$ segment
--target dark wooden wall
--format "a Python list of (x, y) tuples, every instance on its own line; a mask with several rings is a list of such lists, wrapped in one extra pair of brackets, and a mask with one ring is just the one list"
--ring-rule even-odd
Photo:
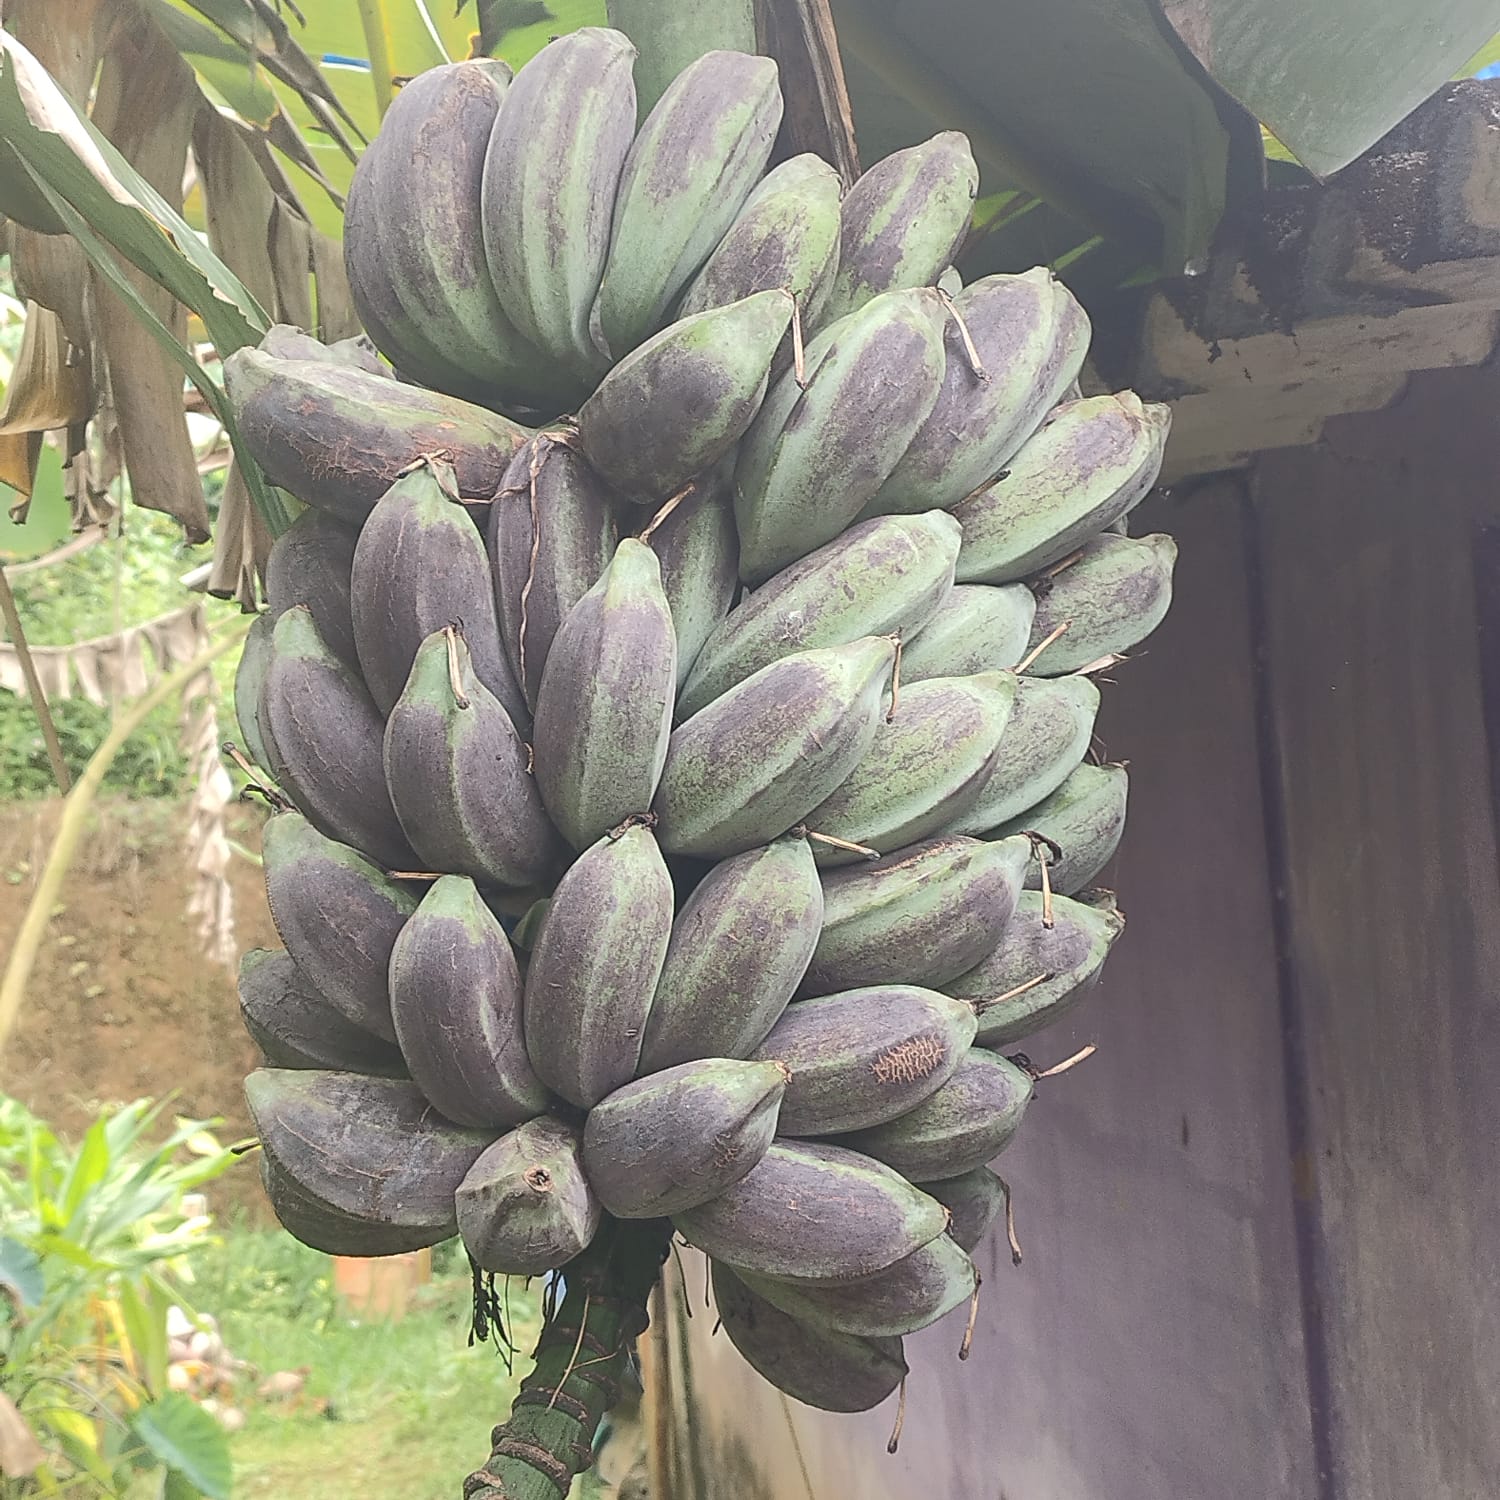
[(1001, 1167), (1014, 1185), (1026, 1263), (1016, 1270), (995, 1239), (978, 1252), (986, 1284), (972, 1359), (958, 1363), (962, 1312), (910, 1341), (909, 1410), (898, 1456), (884, 1452), (895, 1402), (861, 1418), (822, 1416), (786, 1401), (752, 1375), (703, 1313), (701, 1265), (686, 1260), (665, 1349), (674, 1412), (666, 1500), (1358, 1500), (1492, 1500), (1500, 1495), (1500, 869), (1483, 682), (1500, 727), (1500, 532), (1500, 371), (1453, 370), (1421, 377), (1390, 411), (1332, 423), (1319, 447), (1266, 455), (1255, 472), (1152, 501), (1136, 529), (1170, 529), (1181, 541), (1177, 601), (1167, 623), (1108, 691), (1102, 733), (1109, 756), (1132, 762), (1131, 824), (1111, 878), (1130, 921), (1099, 996), (1074, 1020), (1026, 1045), (1042, 1061), (1095, 1038), (1101, 1054), (1044, 1089)]

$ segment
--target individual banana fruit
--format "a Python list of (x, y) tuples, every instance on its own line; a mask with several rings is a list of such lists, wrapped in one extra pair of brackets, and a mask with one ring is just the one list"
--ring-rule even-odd
[(766, 166), (783, 112), (776, 65), (771, 59), (733, 51), (708, 51), (679, 73), (643, 122), (624, 164), (615, 206), (608, 257), (592, 318), (594, 344), (612, 360), (620, 360), (659, 327), (669, 309), (730, 227)]
[(296, 605), (307, 607), (323, 643), (347, 666), (357, 672), (359, 665), (354, 636), (350, 591), (353, 558), (358, 532), (316, 508), (307, 508), (272, 545), (266, 563), (265, 590), (269, 615), (274, 619)]
[(956, 575), (961, 582), (1000, 584), (1022, 580), (1065, 558), (1133, 506), (1150, 490), (1160, 472), (1170, 420), (1170, 407), (1144, 403), (1128, 392), (1084, 399), (1060, 405), (1009, 462), (1003, 474), (987, 488), (970, 495), (954, 508), (965, 535)]
[(281, 811), (266, 823), (262, 839), (268, 901), (272, 918), (287, 951), (310, 986), (355, 1025), (386, 1042), (396, 1042), (387, 979), (390, 954), (400, 930), (417, 901), (358, 852), (323, 836), (300, 814)]
[(569, 611), (595, 584), (613, 556), (619, 538), (609, 491), (573, 444), (558, 433), (543, 432), (518, 451), (488, 512), (487, 538), (500, 630), (514, 681), (522, 687), (527, 704), (533, 709), (550, 646)]
[(1123, 653), (1143, 641), (1163, 619), (1170, 604), (1172, 575), (1177, 553), (1175, 542), (1163, 533), (1134, 538), (1104, 532), (1083, 547), (1077, 560), (1045, 580), (1045, 587), (1032, 584), (1038, 600), (1030, 647), (1036, 648), (1064, 624), (1067, 631), (1041, 651), (1031, 669), (1036, 675), (1055, 676), (1082, 669), (1115, 653)]
[(917, 1184), (923, 1191), (947, 1207), (951, 1217), (947, 1234), (960, 1248), (971, 1255), (983, 1240), (1004, 1209), (1008, 1195), (1006, 1184), (989, 1168), (980, 1166), (956, 1177)]
[(264, 683), (274, 657), (273, 635), (276, 622), (268, 612), (255, 617), (246, 635), (234, 681), (234, 713), (245, 749), (256, 765), (273, 775), (273, 759), (267, 727), (261, 713)]
[[(638, 1071), (643, 1077), (699, 1057), (744, 1058), (754, 1051), (782, 1014), (800, 982), (818, 942), (824, 907), (823, 889), (807, 839), (788, 836), (722, 860), (698, 883), (676, 916), (647, 1021)], [(756, 934), (753, 944), (744, 940), (747, 931)]]
[(919, 145), (893, 153), (867, 170), (851, 188), (843, 203), (839, 268), (824, 313), (826, 323), (854, 313), (879, 294), (898, 289), (930, 286), (951, 262), (968, 231), (980, 177), (966, 136), (949, 130)]
[(740, 214), (689, 285), (677, 312), (683, 318), (768, 289), (785, 289), (795, 297), (805, 324), (817, 322), (837, 268), (842, 187), (837, 171), (813, 153), (804, 153), (781, 163), (766, 175), (746, 200)]
[(569, 613), (553, 642), (539, 688), (534, 738), (537, 785), (554, 823), (574, 848), (585, 849), (627, 818), (649, 809), (666, 759), (677, 675), (675, 634), (655, 555), (645, 543), (626, 537), (598, 582)]
[(521, 1018), (522, 984), (516, 960), (502, 927), (468, 878), (447, 874), (433, 883), (397, 936), (388, 970), (393, 1026), (413, 1079), (438, 1112), (459, 1125), (503, 1130), (532, 1118), (547, 1108), (549, 1097), (527, 1061)]
[(330, 651), (319, 634), (308, 607), (299, 605), (285, 612), (277, 622), (272, 639), (272, 656), (262, 688), (260, 717), (268, 732), (273, 772), (280, 786), (318, 829), (340, 842), (357, 847), (386, 868), (408, 868), (412, 855), (386, 786), (381, 749), (384, 730), (379, 712), (359, 678)]
[(867, 637), (845, 646), (795, 653), (765, 667), (704, 708), (672, 733), (653, 809), (658, 818), (658, 835), (665, 852), (721, 859), (775, 839), (799, 823), (861, 763), (876, 734), (885, 682), (894, 660), (895, 646), (889, 638)]
[(635, 1077), (646, 1021), (667, 948), (673, 912), (672, 883), (650, 827), (634, 823), (603, 838), (579, 855), (558, 884), (542, 923), (527, 971), (524, 1007), (526, 1047), (533, 1066), (545, 1084), (574, 1105), (587, 1109)]
[(1088, 903), (1054, 895), (1050, 904), (1050, 925), (1044, 918), (1043, 896), (1038, 892), (1022, 893), (1012, 922), (1000, 944), (975, 967), (943, 985), (948, 993), (973, 1003), (978, 1020), (976, 1045), (993, 1048), (1007, 1045), (1053, 1023), (1087, 995), (1099, 981), (1105, 959), (1126, 923), (1109, 895)]
[(976, 1024), (972, 1007), (931, 990), (907, 985), (878, 985), (797, 1002), (787, 1009), (754, 1054), (756, 1058), (783, 1064), (791, 1073), (782, 1102), (778, 1131), (785, 1136), (821, 1136), (862, 1129), (904, 1114), (945, 1082), (974, 1040)]
[(659, 1071), (615, 1091), (590, 1110), (584, 1127), (582, 1163), (588, 1179), (607, 1211), (620, 1218), (661, 1218), (693, 1208), (722, 1192), (749, 1172), (767, 1151), (775, 1135), (778, 1112), (788, 1076), (785, 1067), (773, 1063), (704, 1058)]
[(867, 1410), (879, 1404), (901, 1384), (908, 1371), (899, 1338), (865, 1338), (800, 1320), (775, 1306), (726, 1265), (715, 1260), (711, 1271), (714, 1306), (730, 1341), (755, 1371), (793, 1399), (821, 1410), (850, 1413)]
[(1026, 652), (1036, 607), (1035, 595), (1022, 584), (996, 588), (979, 585), (954, 585), (913, 639), (903, 641), (901, 680), (910, 684), (936, 677), (958, 677), (1016, 668)]
[(936, 290), (926, 288), (890, 292), (869, 301), (848, 318), (831, 324), (807, 346), (804, 387), (794, 368), (777, 380), (742, 442), (735, 478), (742, 578), (753, 586), (839, 535), (884, 482), (937, 400), (943, 377), (943, 327), (946, 315)]
[[(902, 691), (898, 707), (878, 726), (869, 750), (832, 794), (806, 815), (807, 826), (814, 832), (887, 853), (954, 828), (980, 797), (992, 771), (1015, 698), (1017, 679), (1013, 673), (988, 673), (965, 678), (931, 679)], [(844, 864), (860, 856), (850, 849), (821, 845), (816, 854), (821, 865)]]
[(800, 1283), (853, 1280), (878, 1273), (944, 1232), (948, 1212), (888, 1167), (843, 1147), (819, 1142), (777, 1141), (746, 1176), (713, 1199), (674, 1218), (675, 1225), (688, 1242), (740, 1273), (747, 1271)]
[(988, 843), (948, 836), (908, 846), (876, 861), (823, 873), (824, 920), (802, 992), (817, 995), (874, 985), (922, 984), (937, 988), (973, 968), (1003, 940), (1031, 860), (1031, 843), (1019, 838)]
[(935, 511), (921, 516), (884, 518), (862, 523), (773, 576), (733, 610), (705, 643), (678, 697), (678, 719), (688, 718), (757, 671), (793, 651), (841, 645), (865, 637), (919, 632), (949, 590), (962, 532), (949, 515)]
[(452, 1237), (452, 1225), (414, 1224), (408, 1225), (365, 1219), (341, 1211), (305, 1192), (293, 1178), (263, 1150), (258, 1152), (262, 1188), (277, 1220), (294, 1239), (324, 1254), (347, 1257), (381, 1257), (405, 1254), (432, 1246)]
[(531, 1277), (558, 1268), (589, 1246), (602, 1221), (602, 1209), (582, 1169), (580, 1132), (576, 1126), (545, 1114), (516, 1128), (488, 1146), (473, 1164), (455, 1190), (456, 1222), (472, 1264), (489, 1273)]
[(516, 74), (499, 109), (484, 161), (481, 200), (484, 254), (500, 304), (516, 327), (559, 370), (590, 385), (608, 364), (595, 347), (589, 331), (590, 313), (604, 272), (616, 199), (635, 128), (636, 102), (632, 71), (635, 49), (623, 34), (587, 26), (550, 42)]
[[(1003, 838), (1023, 832), (1036, 832), (1061, 848), (1060, 858), (1045, 852), (1051, 889), (1071, 896), (1089, 885), (1109, 861), (1119, 844), (1124, 830), (1129, 779), (1124, 765), (1094, 765), (1085, 763), (1077, 767), (1050, 797), (991, 832), (991, 837)], [(1041, 870), (1038, 862), (1027, 875), (1027, 886), (1034, 889), (1040, 886)]]
[(613, 367), (577, 414), (579, 440), (593, 467), (626, 496), (640, 503), (661, 504), (726, 455), (747, 429), (764, 401), (772, 360), (789, 324), (793, 303), (787, 293), (773, 289), (679, 320), (649, 339)]
[(529, 754), (501, 703), (476, 679), (466, 643), (454, 628), (434, 632), (418, 649), (404, 691), (392, 709), (384, 730), (384, 775), (395, 810), (426, 869), (460, 873), (484, 884), (515, 888), (540, 884), (563, 862), (563, 845), (547, 816), (529, 769)]
[(1013, 276), (999, 275), (982, 278), (957, 294), (945, 339), (945, 377), (933, 409), (881, 489), (864, 508), (867, 515), (953, 508), (975, 491), (991, 483), (1074, 381), (1088, 348), (1090, 327), (1086, 314), (1071, 293), (1044, 267)]
[(255, 347), (277, 359), (303, 359), (350, 366), (384, 378), (394, 378), (394, 371), (381, 358), (375, 346), (367, 336), (362, 334), (325, 344), (317, 338), (294, 325), (286, 324), (272, 324)]

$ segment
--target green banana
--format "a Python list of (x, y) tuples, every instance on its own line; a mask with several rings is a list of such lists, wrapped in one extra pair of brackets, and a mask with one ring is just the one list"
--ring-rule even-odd
[(605, 269), (613, 213), (635, 127), (636, 101), (631, 69), (636, 50), (620, 32), (586, 26), (551, 41), (519, 71), (502, 101), (484, 161), (481, 200), (484, 253), (499, 301), (517, 328), (556, 367), (590, 386), (608, 363), (593, 345), (589, 317)]
[(608, 1212), (620, 1218), (656, 1218), (688, 1210), (716, 1196), (750, 1171), (767, 1151), (776, 1132), (777, 1114), (788, 1077), (785, 1068), (777, 1064), (707, 1058), (678, 1065), (628, 1084), (607, 1096), (590, 1110), (584, 1127), (582, 1161), (588, 1180)]
[(862, 1129), (902, 1115), (945, 1083), (973, 1040), (977, 1025), (972, 1007), (926, 988), (898, 985), (877, 985), (801, 1001), (789, 1006), (753, 1055), (759, 1060), (783, 1063), (791, 1075), (782, 1102), (777, 1131), (787, 1136), (821, 1136)]
[(266, 823), (262, 837), (268, 906), (283, 944), (309, 985), (355, 1025), (388, 1042), (396, 1042), (387, 979), (390, 954), (402, 925), (416, 907), (415, 899), (356, 851), (321, 835), (300, 813), (279, 812)]
[(625, 161), (615, 205), (608, 257), (590, 322), (596, 348), (610, 360), (620, 360), (660, 326), (668, 310), (726, 233), (766, 166), (783, 112), (776, 65), (771, 59), (740, 52), (711, 50), (680, 71), (643, 122)]
[(715, 1198), (674, 1218), (676, 1227), (687, 1241), (740, 1273), (748, 1271), (800, 1283), (852, 1280), (879, 1272), (943, 1233), (947, 1222), (947, 1211), (889, 1168), (851, 1150), (820, 1142), (777, 1141), (746, 1176)]
[(781, 287), (794, 295), (805, 324), (817, 321), (837, 268), (842, 188), (837, 171), (815, 154), (806, 152), (779, 164), (753, 190), (739, 215), (690, 284), (677, 312), (683, 318), (761, 291)]
[(259, 715), (269, 735), (273, 772), (279, 785), (322, 833), (361, 850), (386, 868), (408, 868), (412, 855), (386, 786), (381, 750), (384, 729), (379, 712), (359, 678), (330, 651), (319, 634), (309, 608), (299, 605), (280, 615), (272, 637), (272, 657), (263, 684)]
[(1018, 678), (1014, 708), (1001, 739), (994, 769), (976, 804), (953, 827), (961, 833), (986, 834), (1041, 802), (1055, 792), (1083, 760), (1091, 742), (1100, 699), (1099, 690), (1089, 678), (1077, 675), (1059, 678)]
[[(1086, 762), (1075, 769), (1054, 793), (1032, 808), (994, 830), (989, 837), (1004, 838), (1022, 832), (1037, 832), (1061, 848), (1061, 857), (1047, 856), (1051, 889), (1071, 896), (1089, 885), (1113, 856), (1124, 830), (1129, 779), (1124, 765), (1093, 765)], [(1035, 890), (1041, 882), (1040, 864), (1035, 864), (1027, 877), (1027, 886)]]
[(1003, 940), (1031, 858), (1031, 842), (1021, 838), (988, 843), (948, 836), (908, 846), (874, 862), (823, 873), (824, 921), (801, 992), (815, 995), (879, 984), (921, 984), (938, 988), (975, 966)]
[(803, 387), (795, 370), (787, 371), (772, 387), (742, 443), (735, 474), (736, 518), (740, 534), (742, 578), (754, 585), (840, 534), (884, 482), (934, 405), (942, 384), (944, 307), (935, 290), (924, 288), (886, 293), (867, 302), (858, 312), (827, 327), (807, 348)]
[(1098, 904), (1076, 901), (1064, 896), (1052, 896), (1050, 926), (1044, 919), (1043, 896), (1037, 892), (1024, 892), (1018, 901), (1015, 916), (1001, 943), (975, 967), (944, 985), (947, 992), (974, 1005), (978, 1019), (976, 1045), (999, 1048), (1053, 1023), (1086, 996), (1098, 982), (1105, 959), (1126, 924), (1110, 897)]
[(263, 352), (280, 359), (307, 359), (335, 364), (348, 365), (385, 378), (393, 378), (392, 368), (383, 362), (375, 346), (365, 334), (357, 335), (326, 344), (295, 325), (277, 323), (268, 328), (256, 347)]
[(953, 259), (968, 230), (980, 175), (965, 135), (948, 130), (916, 146), (890, 154), (866, 171), (844, 197), (838, 271), (823, 316), (829, 322), (853, 313), (878, 294), (899, 289), (930, 286)]
[(842, 1138), (840, 1144), (879, 1160), (913, 1181), (939, 1180), (962, 1175), (989, 1162), (1004, 1149), (1015, 1135), (1034, 1090), (1033, 1076), (1013, 1061), (976, 1046), (963, 1057), (947, 1083), (902, 1117)]
[(1079, 670), (1113, 654), (1125, 652), (1146, 638), (1163, 619), (1170, 604), (1172, 575), (1177, 553), (1175, 542), (1163, 533), (1133, 539), (1106, 532), (1085, 545), (1078, 560), (1033, 588), (1038, 600), (1032, 630), (1033, 650), (1064, 624), (1068, 629), (1041, 652), (1030, 670), (1037, 675), (1056, 676)]
[[(1087, 352), (1090, 333), (1088, 318), (1072, 294), (1044, 267), (1018, 275), (987, 276), (957, 294), (945, 338), (946, 364), (943, 386), (935, 406), (882, 488), (864, 509), (868, 515), (953, 507), (976, 490), (991, 483), (1073, 382)], [(976, 370), (971, 344), (984, 375)]]
[(883, 690), (896, 650), (889, 638), (867, 637), (848, 645), (796, 653), (766, 666), (696, 714), (672, 733), (654, 805), (662, 848), (670, 853), (722, 859), (776, 838), (800, 822), (861, 763), (874, 738), (881, 712)]
[(287, 953), (253, 948), (241, 957), (238, 976), (238, 992), (242, 1021), (269, 1066), (281, 1069), (317, 1069), (362, 1073), (376, 1076), (405, 1077), (408, 1071), (398, 1048), (353, 1025), (309, 985)]
[(758, 50), (753, 0), (676, 0), (666, 8), (657, 0), (607, 0), (606, 11), (609, 25), (629, 36), (642, 49), (634, 68), (640, 114), (649, 114), (673, 80), (690, 64), (710, 49), (720, 48), (749, 53)]
[(553, 642), (539, 688), (534, 736), (537, 786), (554, 823), (574, 848), (586, 848), (629, 817), (649, 809), (666, 758), (677, 675), (675, 634), (655, 555), (643, 542), (625, 537), (601, 578), (568, 614)]
[(261, 614), (253, 621), (245, 638), (234, 681), (234, 711), (243, 745), (251, 760), (269, 774), (273, 774), (273, 762), (267, 728), (260, 713), (265, 679), (274, 658), (273, 635), (276, 621), (268, 614)]
[(491, 1144), (470, 1168), (455, 1192), (455, 1210), (458, 1229), (474, 1266), (489, 1273), (531, 1277), (559, 1268), (588, 1246), (602, 1222), (602, 1209), (582, 1170), (580, 1132), (576, 1126), (545, 1114), (522, 1125)]
[(769, 1302), (722, 1262), (713, 1261), (711, 1273), (714, 1303), (720, 1322), (733, 1345), (757, 1373), (793, 1399), (818, 1409), (846, 1413), (868, 1410), (879, 1404), (901, 1384), (908, 1371), (899, 1338), (868, 1338), (846, 1334), (792, 1317)]
[(571, 1103), (588, 1109), (636, 1075), (646, 1020), (670, 935), (674, 896), (670, 877), (650, 829), (637, 823), (603, 838), (582, 853), (566, 872), (554, 892), (528, 965), (523, 1014), (528, 1055), (542, 1081)]
[(956, 575), (961, 582), (1001, 584), (1024, 579), (1063, 559), (1137, 503), (1154, 484), (1161, 467), (1170, 419), (1169, 406), (1143, 403), (1132, 391), (1072, 401), (1059, 407), (1012, 458), (1000, 478), (954, 507), (965, 534)]
[(687, 719), (758, 670), (793, 651), (842, 645), (862, 637), (918, 632), (950, 588), (961, 532), (950, 516), (936, 511), (921, 516), (884, 518), (862, 523), (775, 575), (741, 602), (706, 641), (679, 695), (677, 717)]
[(912, 639), (903, 642), (901, 677), (908, 685), (934, 677), (953, 677), (1014, 668), (1025, 655), (1036, 606), (1032, 592), (1022, 584), (996, 588), (979, 585), (955, 585), (944, 597), (938, 608)]
[[(695, 888), (677, 914), (647, 1022), (640, 1063), (642, 1077), (699, 1057), (744, 1058), (757, 1047), (786, 1008), (818, 942), (824, 902), (815, 861), (805, 838), (784, 838), (734, 856), (715, 865)], [(744, 941), (747, 930), (755, 935), (754, 943)]]
[(1008, 1194), (1006, 1184), (989, 1168), (980, 1166), (956, 1177), (918, 1184), (922, 1191), (933, 1197), (947, 1208), (951, 1216), (947, 1234), (961, 1249), (972, 1255), (1005, 1207)]
[(547, 656), (557, 632), (570, 610), (591, 589), (611, 560), (619, 538), (609, 491), (570, 441), (544, 431), (518, 451), (488, 512), (487, 545), (494, 581), (499, 626), (511, 672), (533, 710)]
[(485, 884), (514, 888), (543, 883), (563, 861), (564, 849), (546, 814), (529, 768), (529, 754), (501, 703), (475, 678), (467, 646), (456, 631), (436, 631), (419, 647), (403, 693), (391, 711), (384, 730), (384, 775), (397, 815), (426, 868), (463, 874)]
[(307, 606), (323, 642), (345, 665), (358, 672), (359, 664), (354, 635), (350, 592), (354, 550), (359, 533), (316, 508), (307, 508), (271, 546), (265, 569), (265, 591), (269, 613), (274, 619), (296, 605)]
[(772, 360), (789, 324), (793, 303), (787, 292), (770, 290), (681, 319), (654, 335), (614, 366), (577, 413), (579, 442), (594, 468), (626, 496), (640, 503), (660, 504), (726, 455), (749, 427), (765, 397)]
[[(954, 828), (978, 800), (991, 774), (1017, 692), (1014, 673), (987, 673), (969, 677), (929, 679), (903, 691), (893, 717), (879, 724), (869, 749), (835, 791), (806, 815), (807, 826), (815, 832), (887, 853)], [(848, 864), (858, 853), (824, 844), (816, 851), (820, 865)]]
[(447, 874), (432, 884), (396, 939), (388, 966), (392, 1016), (400, 1046), (415, 1082), (435, 1108), (447, 1118), (461, 1125), (505, 1129), (535, 1117), (547, 1107), (550, 1098), (527, 1062), (521, 1019), (522, 984), (516, 960), (504, 931), (469, 879)]

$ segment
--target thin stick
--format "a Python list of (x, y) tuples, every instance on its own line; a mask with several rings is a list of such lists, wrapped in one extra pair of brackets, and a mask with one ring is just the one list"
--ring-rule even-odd
[(1045, 649), (1066, 633), (1072, 621), (1064, 621), (1025, 656), (1015, 669), (1017, 675), (1024, 675)]
[(810, 840), (823, 843), (839, 849), (860, 854), (870, 860), (881, 858), (879, 851), (864, 845), (835, 836), (816, 832), (803, 828), (801, 833)]
[(453, 693), (456, 706), (461, 710), (468, 710), (471, 702), (463, 690), (458, 649), (460, 634), (458, 627), (451, 622), (444, 629), (450, 687)]
[(1079, 548), (1041, 572), (1041, 578), (1048, 580), (1053, 579), (1078, 562), (1084, 556), (1084, 550)]
[(442, 872), (390, 870), (385, 872), (388, 879), (419, 881), (435, 881), (443, 878)]
[(1006, 1233), (1011, 1252), (1013, 1265), (1019, 1267), (1022, 1263), (1022, 1252), (1016, 1231), (1012, 1191), (1006, 1179), (997, 1177), (1003, 1193)]
[(982, 1279), (976, 1271), (976, 1284), (970, 1300), (969, 1318), (958, 1356), (961, 1361), (966, 1361), (970, 1354), (976, 1325)]
[(649, 543), (651, 537), (657, 529), (697, 487), (697, 480), (689, 480), (665, 501), (638, 536), (638, 540), (644, 543)]
[(554, 1388), (545, 1410), (552, 1410), (561, 1391), (576, 1369), (578, 1357), (581, 1350), (588, 1320), (588, 1315), (593, 1291), (589, 1290), (585, 1294), (585, 1299), (574, 1348), (568, 1364), (561, 1379)]
[(18, 656), (30, 699), (41, 728), (49, 762), (60, 792), (66, 797), (72, 787), (72, 779), (62, 754), (58, 733), (27, 642), (6, 570), (0, 567), (0, 613), (4, 619), (5, 627)]
[(1040, 879), (1042, 899), (1042, 927), (1047, 930), (1052, 930), (1055, 925), (1055, 919), (1050, 874), (1050, 864), (1048, 858), (1041, 851), (1041, 846), (1036, 846), (1040, 869)]
[(806, 390), (808, 384), (806, 374), (804, 340), (800, 309), (797, 298), (793, 295), (791, 326), (793, 347), (794, 379), (800, 390)]
[(794, 1453), (796, 1457), (809, 1500), (816, 1500), (816, 1495), (801, 1447), (793, 1416), (789, 1405), (787, 1396), (778, 1389), (777, 1393), (782, 1406)]
[(263, 782), (260, 778), (261, 772), (246, 757), (233, 741), (225, 741), (220, 750), (248, 777), (249, 785), (244, 791), (257, 793), (275, 811), (287, 811), (292, 809), (293, 803), (276, 788)]
[(891, 690), (891, 705), (886, 717), (887, 724), (893, 722), (898, 712), (901, 685), (900, 672), (902, 660), (903, 644), (901, 636), (897, 634), (895, 638), (895, 649), (892, 669)]
[(978, 999), (972, 1003), (976, 1013), (982, 1013), (989, 1009), (1019, 997), (1056, 976), (1044, 972), (996, 996)]
[(938, 294), (959, 330), (969, 364), (973, 373), (980, 382), (988, 383), (991, 377), (984, 366), (965, 321), (951, 295), (941, 288), (937, 288)]
[(1034, 1081), (1040, 1081), (1061, 1075), (1093, 1055), (1098, 1049), (1096, 1044), (1091, 1042), (1064, 1060), (1044, 1070), (1033, 1074)]
[(897, 1416), (887, 1446), (887, 1453), (894, 1456), (897, 1452), (906, 1416), (907, 1376), (903, 1375), (899, 1387)]
[[(527, 576), (520, 595), (518, 639), (518, 684), (524, 698), (526, 693), (526, 656), (529, 600), (534, 581), (540, 543), (540, 535), (537, 492), (537, 482), (544, 459), (542, 439), (538, 439), (528, 462), (528, 501), (531, 526), (531, 539)], [(558, 440), (553, 433), (542, 434), (548, 444)]]

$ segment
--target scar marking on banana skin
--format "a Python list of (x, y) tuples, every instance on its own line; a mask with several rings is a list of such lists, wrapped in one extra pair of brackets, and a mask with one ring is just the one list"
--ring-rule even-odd
[(885, 1084), (917, 1081), (928, 1076), (943, 1064), (947, 1056), (947, 1049), (941, 1039), (931, 1034), (910, 1038), (891, 1048), (872, 1061), (870, 1068), (878, 1082)]

